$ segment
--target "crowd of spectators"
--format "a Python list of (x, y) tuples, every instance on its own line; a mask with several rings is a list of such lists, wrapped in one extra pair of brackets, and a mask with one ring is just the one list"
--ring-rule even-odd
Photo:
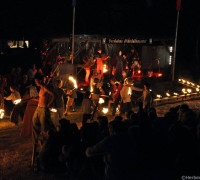
[(144, 112), (141, 103), (138, 112), (129, 111), (124, 119), (122, 116), (115, 116), (111, 121), (105, 116), (99, 116), (95, 119), (91, 121), (86, 115), (83, 120), (80, 130), (75, 123), (71, 123), (66, 119), (60, 119), (59, 123), (60, 125), (57, 132), (49, 130), (47, 138), (42, 148), (39, 158), (39, 169), (46, 172), (64, 172), (68, 179), (72, 180), (76, 179), (107, 180), (119, 180), (123, 179), (127, 180), (140, 179), (176, 179), (184, 175), (197, 175), (199, 171), (200, 150), (199, 143), (199, 117), (197, 113), (192, 110), (185, 104), (172, 108), (166, 113), (164, 117), (158, 117), (155, 108), (150, 108), (148, 112)]

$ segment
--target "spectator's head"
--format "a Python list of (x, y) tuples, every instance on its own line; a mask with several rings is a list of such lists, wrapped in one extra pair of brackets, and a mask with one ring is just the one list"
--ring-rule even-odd
[(131, 110), (127, 112), (126, 115), (127, 119), (130, 119), (131, 116), (134, 112)]
[(63, 118), (59, 120), (60, 127), (60, 131), (68, 131), (70, 128), (70, 121), (66, 119)]
[(125, 132), (126, 132), (127, 128), (126, 124), (124, 123), (126, 122), (120, 121), (111, 121), (108, 126), (109, 127), (109, 131), (110, 135), (114, 135), (119, 134)]
[(101, 128), (107, 127), (108, 125), (108, 120), (107, 116), (98, 116), (97, 119), (98, 123)]
[(121, 116), (116, 116), (114, 119), (114, 121), (122, 121), (123, 119), (123, 117)]

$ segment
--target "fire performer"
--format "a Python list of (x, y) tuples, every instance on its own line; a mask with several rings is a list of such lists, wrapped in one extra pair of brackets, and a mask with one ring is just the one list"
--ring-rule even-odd
[(11, 93), (10, 96), (6, 97), (3, 98), (6, 100), (12, 100), (13, 104), (16, 104), (13, 108), (11, 112), (10, 119), (10, 121), (16, 125), (18, 124), (19, 118), (22, 119), (20, 112), (21, 114), (21, 105), (23, 105), (19, 102), (21, 102), (21, 98), (20, 93), (14, 88), (15, 87), (11, 85), (10, 88)]
[(110, 83), (111, 81), (112, 88), (112, 92), (111, 97), (112, 95), (112, 99), (113, 100), (109, 101), (108, 108), (110, 108), (110, 103), (114, 103), (113, 106), (112, 115), (114, 116), (116, 112), (116, 108), (117, 108), (120, 101), (120, 92), (123, 87), (123, 80), (122, 83), (120, 81), (119, 84), (116, 84), (115, 78), (111, 78)]
[(83, 59), (83, 60), (85, 64), (84, 66), (85, 72), (86, 70), (85, 81), (87, 83), (89, 83), (89, 78), (91, 70), (91, 67), (94, 65), (95, 61), (93, 58), (94, 57), (88, 57), (90, 58), (86, 57)]
[(35, 82), (36, 86), (40, 87), (39, 95), (39, 99), (35, 100), (38, 101), (38, 107), (37, 107), (33, 116), (32, 122), (33, 128), (33, 132), (32, 137), (33, 145), (32, 164), (32, 166), (34, 166), (36, 162), (36, 151), (38, 142), (40, 135), (41, 134), (46, 135), (48, 130), (53, 129), (55, 130), (53, 123), (51, 121), (50, 117), (50, 113), (49, 108), (53, 102), (54, 98), (54, 94), (46, 88), (46, 87), (43, 82), (43, 76), (40, 74), (36, 74), (35, 77)]
[(71, 81), (69, 81), (67, 92), (68, 99), (66, 105), (66, 109), (64, 113), (65, 116), (67, 116), (69, 111), (70, 111), (70, 107), (73, 107), (73, 111), (74, 109), (74, 99), (78, 98), (77, 97), (76, 88), (77, 88), (77, 84), (75, 79), (71, 76), (70, 75), (69, 80), (71, 79)]
[(132, 92), (133, 90), (138, 91), (142, 91), (144, 90), (133, 86), (133, 80), (130, 76), (127, 81), (128, 83), (128, 84), (123, 86), (122, 90), (120, 92), (122, 102), (121, 105), (121, 109), (120, 107), (121, 114), (125, 114), (124, 113), (129, 111), (132, 110), (132, 105), (131, 100)]
[(104, 69), (103, 61), (107, 60), (107, 59), (111, 57), (103, 55), (102, 54), (102, 50), (100, 49), (98, 49), (98, 51), (95, 57), (97, 61), (96, 60), (97, 64), (97, 70), (98, 74), (101, 74), (102, 79), (103, 77), (103, 67)]

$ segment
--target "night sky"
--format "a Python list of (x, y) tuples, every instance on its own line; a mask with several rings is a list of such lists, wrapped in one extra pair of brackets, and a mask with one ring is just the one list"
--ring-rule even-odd
[[(110, 35), (140, 37), (161, 37), (159, 38), (167, 37), (174, 38), (175, 36), (177, 15), (176, 6), (176, 0), (96, 0), (77, 0), (76, 7), (75, 34), (89, 34)], [(0, 8), (0, 38), (15, 39), (22, 39), (23, 36), (26, 39), (40, 39), (49, 37), (68, 36), (72, 33), (72, 5), (71, 0), (49, 1), (40, 1), (42, 2), (20, 0), (16, 1), (12, 0), (10, 1), (5, 1), (3, 6), (2, 4)], [(179, 58), (180, 65), (189, 67), (190, 68), (194, 67), (194, 64), (199, 64), (199, 46), (197, 45), (199, 41), (200, 23), (199, 9), (196, 2), (182, 0), (179, 21), (179, 26), (177, 46), (177, 58)], [(190, 67), (188, 66), (187, 62), (190, 62)]]

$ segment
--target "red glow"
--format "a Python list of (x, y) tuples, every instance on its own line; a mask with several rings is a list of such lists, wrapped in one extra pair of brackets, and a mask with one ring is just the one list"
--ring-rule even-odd
[(42, 52), (42, 55), (46, 55), (46, 52)]

